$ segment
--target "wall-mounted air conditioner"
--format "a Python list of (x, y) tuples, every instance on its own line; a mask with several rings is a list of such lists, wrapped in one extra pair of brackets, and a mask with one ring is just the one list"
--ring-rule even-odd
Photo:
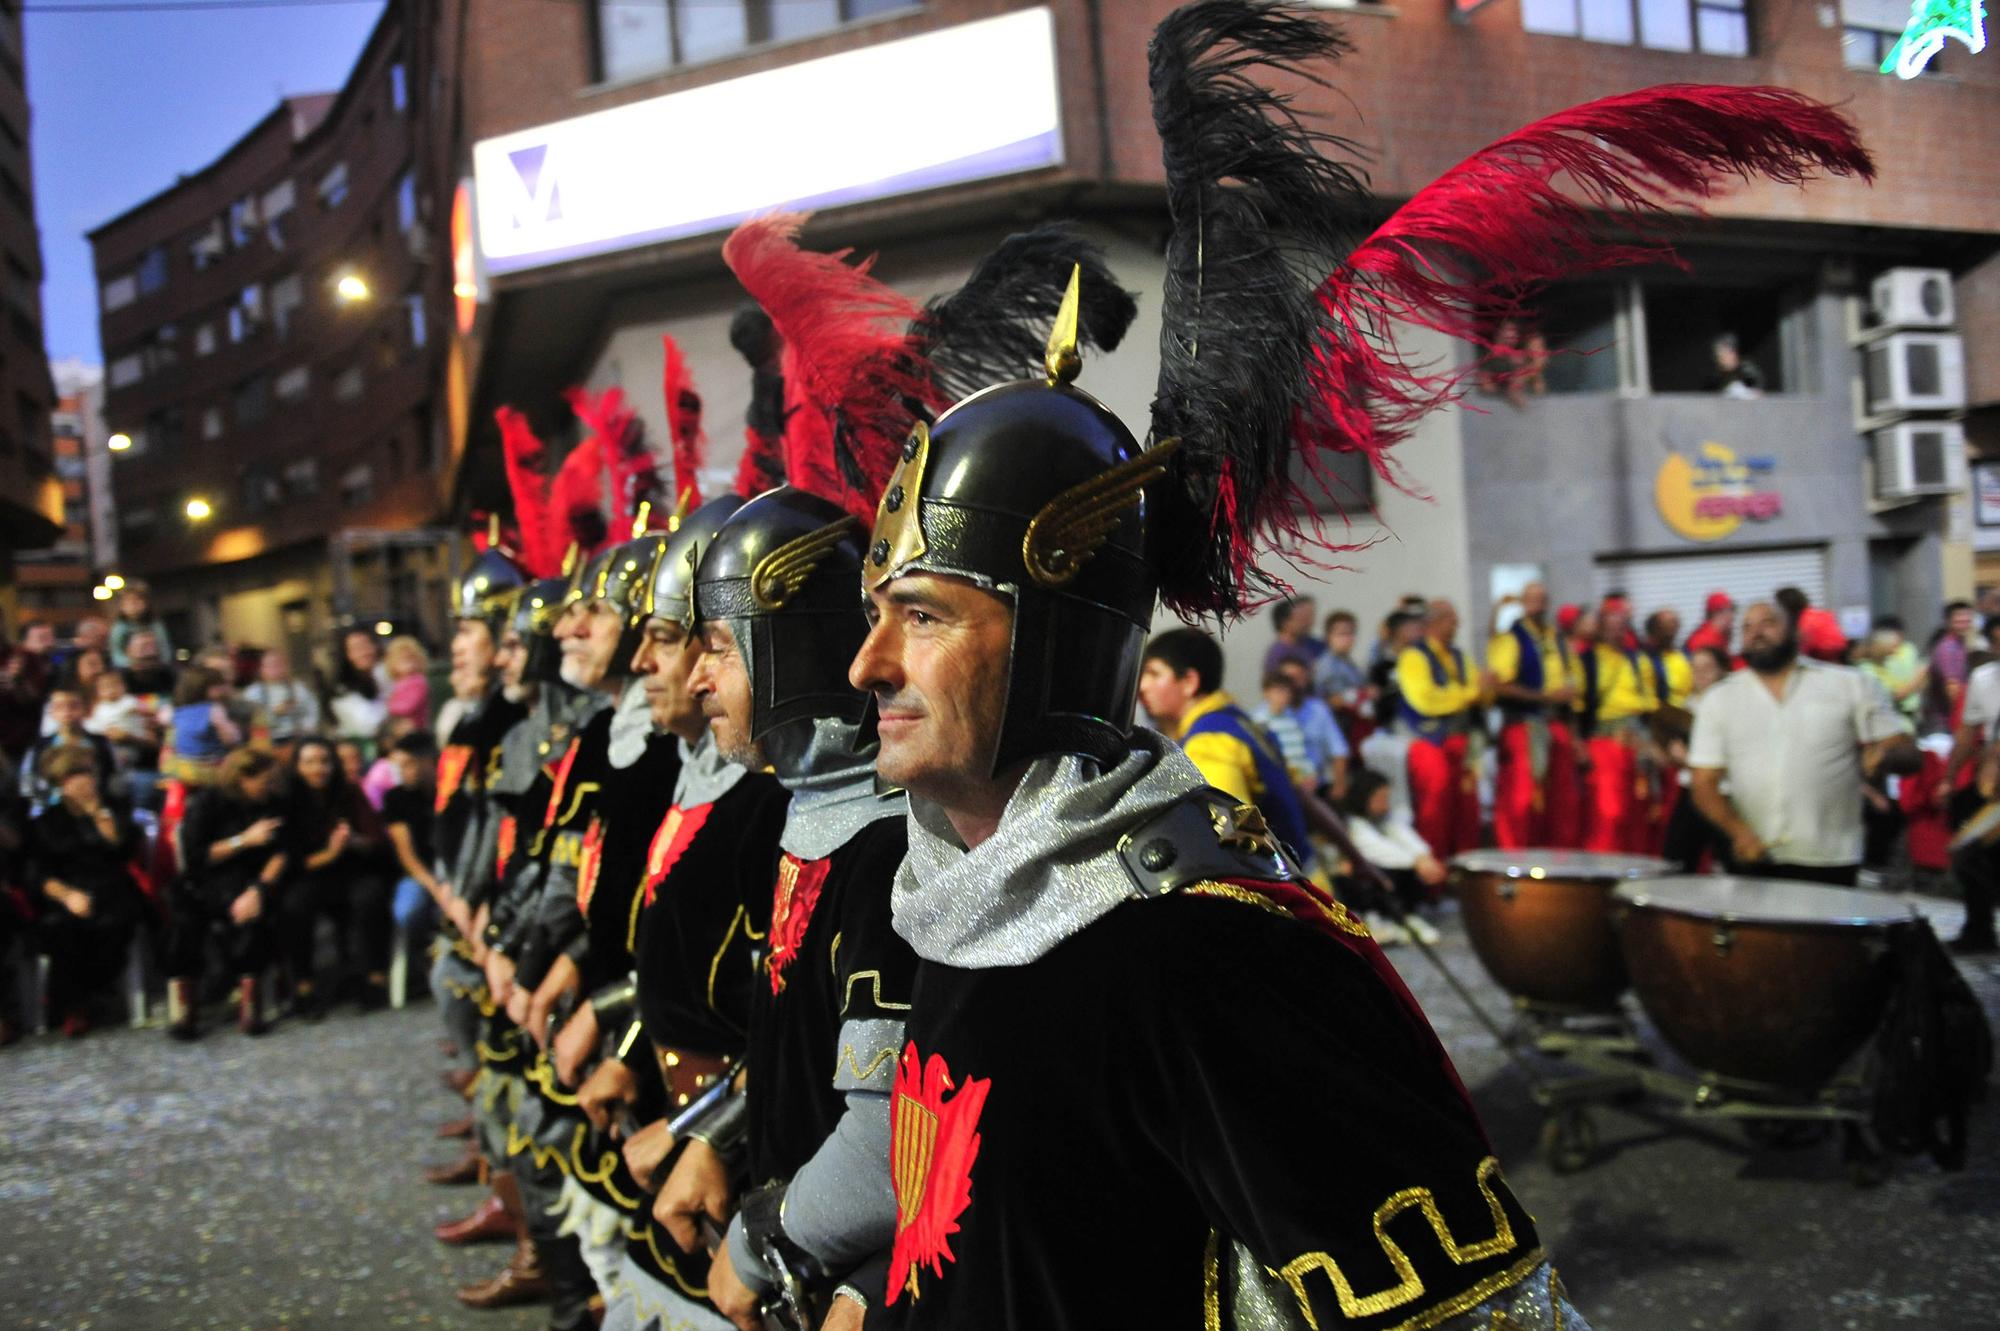
[(1949, 328), (1955, 323), (1952, 277), (1948, 270), (1927, 268), (1894, 268), (1884, 272), (1874, 280), (1871, 293), (1872, 314), (1877, 324), (1892, 328)]
[(1896, 333), (1867, 345), (1863, 350), (1867, 410), (1872, 414), (1906, 411), (1954, 410), (1964, 407), (1966, 396), (1962, 340), (1955, 334), (1923, 333)]
[(1965, 441), (1962, 427), (1954, 422), (1906, 422), (1880, 429), (1873, 433), (1874, 489), (1877, 500), (1892, 501), (1960, 492), (1965, 486)]

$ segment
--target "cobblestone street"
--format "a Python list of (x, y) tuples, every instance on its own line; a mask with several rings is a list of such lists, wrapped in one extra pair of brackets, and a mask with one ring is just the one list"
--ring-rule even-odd
[[(536, 1310), (470, 1313), (451, 1300), (453, 1287), (497, 1270), (506, 1249), (447, 1250), (430, 1238), (429, 1225), (474, 1201), (474, 1190), (425, 1187), (417, 1171), (453, 1151), (430, 1134), (458, 1105), (437, 1083), (436, 1015), (425, 1007), (364, 1018), (341, 1014), (319, 1025), (283, 1024), (259, 1042), (218, 1030), (193, 1048), (167, 1044), (156, 1031), (104, 1033), (77, 1045), (42, 1037), (0, 1054), (0, 1325), (78, 1331), (161, 1331), (168, 1328), (432, 1327), (519, 1331), (542, 1324)], [(1578, 1174), (1556, 1175), (1536, 1150), (1542, 1122), (1524, 1079), (1423, 958), (1407, 947), (1391, 953), (1430, 1013), (1477, 1097), (1509, 1174), (1538, 1220), (1570, 1290), (1601, 1331), (1827, 1331), (1908, 1326), (1932, 1331), (1983, 1331), (2000, 1323), (2000, 1104), (1981, 1105), (1968, 1169), (1944, 1175), (1926, 1160), (1900, 1160), (1888, 1182), (1866, 1191), (1850, 1185), (1832, 1141), (1792, 1151), (1755, 1149), (1727, 1124), (1695, 1134), (1617, 1110), (1595, 1113), (1601, 1158)], [(1505, 1010), (1455, 928), (1448, 927), (1442, 955), (1496, 1013)], [(1988, 962), (1969, 971), (1990, 1014), (2000, 1009), (2000, 968)], [(1956, 928), (1956, 910), (1938, 907), (1940, 933)]]

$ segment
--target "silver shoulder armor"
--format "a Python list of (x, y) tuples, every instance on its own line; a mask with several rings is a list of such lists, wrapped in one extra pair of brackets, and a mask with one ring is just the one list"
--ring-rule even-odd
[(1139, 897), (1157, 897), (1205, 880), (1252, 879), (1286, 881), (1302, 880), (1304, 873), (1272, 835), (1256, 806), (1239, 803), (1217, 789), (1205, 788), (1188, 795), (1125, 834), (1118, 843), (1117, 854)]

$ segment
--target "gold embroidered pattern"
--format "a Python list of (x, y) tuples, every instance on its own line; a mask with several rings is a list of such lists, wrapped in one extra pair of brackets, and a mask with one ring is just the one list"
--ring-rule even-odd
[(884, 1064), (894, 1060), (896, 1053), (895, 1048), (885, 1048), (879, 1051), (865, 1069), (859, 1066), (854, 1045), (850, 1043), (843, 1046), (841, 1059), (846, 1068), (858, 1082), (866, 1084)]
[(600, 788), (600, 782), (580, 782), (572, 791), (572, 797), (567, 809), (556, 821), (556, 825), (565, 826), (574, 818), (584, 797)]
[[(1356, 1319), (1375, 1316), (1416, 1300), (1424, 1294), (1424, 1283), (1403, 1248), (1387, 1233), (1387, 1224), (1413, 1207), (1422, 1213), (1449, 1259), (1458, 1266), (1499, 1256), (1515, 1248), (1517, 1240), (1504, 1208), (1490, 1181), (1499, 1173), (1498, 1159), (1488, 1156), (1479, 1164), (1475, 1179), (1495, 1225), (1493, 1237), (1462, 1245), (1454, 1238), (1430, 1188), (1412, 1187), (1395, 1193), (1373, 1212), (1372, 1227), (1377, 1242), (1398, 1278), (1398, 1284), (1372, 1294), (1358, 1296), (1337, 1263), (1325, 1252), (1306, 1253), (1294, 1258), (1277, 1273), (1290, 1285), (1311, 1327), (1319, 1326), (1311, 1313), (1305, 1277), (1319, 1271), (1332, 1282), (1343, 1316)], [(1483, 1297), (1464, 1304), (1460, 1312), (1475, 1306)], [(1528, 1272), (1524, 1271), (1505, 1284), (1515, 1283)]]
[(584, 1147), (586, 1136), (590, 1130), (589, 1124), (578, 1124), (572, 1139), (571, 1152), (575, 1178), (581, 1183), (593, 1183), (601, 1185), (619, 1207), (629, 1213), (637, 1213), (640, 1205), (638, 1199), (625, 1196), (610, 1179), (620, 1158), (617, 1151), (603, 1152), (599, 1158), (598, 1171), (592, 1174), (586, 1166)]
[(852, 1006), (852, 992), (856, 984), (864, 980), (871, 981), (872, 1002), (877, 1009), (885, 1011), (910, 1011), (912, 1004), (891, 1002), (883, 999), (881, 973), (877, 970), (865, 970), (848, 976), (840, 1015), (844, 1018)]
[(697, 1300), (706, 1299), (707, 1289), (690, 1284), (681, 1274), (674, 1255), (663, 1253), (657, 1245), (657, 1238), (653, 1226), (646, 1224), (635, 1226), (627, 1222), (626, 1235), (630, 1241), (643, 1241), (652, 1255), (658, 1267), (689, 1297)]
[[(1264, 894), (1240, 885), (1204, 879), (1179, 890), (1190, 895), (1219, 898), (1257, 907), (1271, 913), (1288, 918), (1296, 918), (1279, 903)], [(1355, 937), (1370, 937), (1367, 927), (1353, 916), (1340, 902), (1307, 891), (1306, 897), (1327, 923), (1339, 931)]]
[(1219, 1233), (1211, 1228), (1205, 1244), (1203, 1274), (1204, 1306), (1204, 1331), (1221, 1331), (1219, 1287), (1220, 1283), (1219, 1260)]
[(523, 1151), (530, 1152), (537, 1167), (546, 1168), (552, 1165), (567, 1176), (569, 1172), (569, 1164), (560, 1148), (544, 1148), (531, 1137), (520, 1132), (517, 1126), (510, 1122), (507, 1127), (506, 1151), (510, 1158), (519, 1156)]
[(523, 1075), (527, 1081), (538, 1086), (548, 1099), (559, 1105), (572, 1107), (578, 1105), (577, 1095), (563, 1092), (556, 1085), (555, 1073), (546, 1051), (542, 1051)]

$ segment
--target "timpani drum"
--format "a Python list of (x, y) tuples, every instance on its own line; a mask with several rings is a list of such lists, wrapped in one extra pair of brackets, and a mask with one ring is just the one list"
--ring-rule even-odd
[(1619, 887), (1621, 949), (1636, 997), (1664, 1039), (1696, 1068), (1722, 1077), (1803, 1091), (1821, 1088), (1858, 1051), (1880, 1023), (1891, 993), (1889, 931), (1915, 924), (1920, 918), (1911, 902), (1897, 896), (1793, 881), (1722, 876), (1669, 876)]
[(1493, 979), (1517, 999), (1534, 1005), (1603, 1011), (1614, 1008), (1628, 981), (1612, 919), (1612, 890), (1624, 882), (1668, 874), (1674, 866), (1658, 857), (1561, 849), (1473, 850), (1452, 860), (1463, 921), (1474, 950)]

